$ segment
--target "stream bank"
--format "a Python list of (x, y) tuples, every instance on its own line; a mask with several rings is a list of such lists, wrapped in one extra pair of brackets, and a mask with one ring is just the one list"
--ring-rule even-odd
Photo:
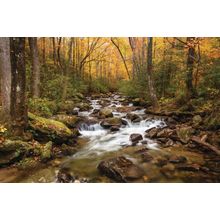
[[(0, 170), (0, 181), (3, 182), (220, 182), (220, 175), (219, 155), (207, 148), (197, 142), (193, 141), (195, 137), (200, 138), (204, 142), (216, 146), (218, 141), (209, 142), (214, 133), (202, 129), (201, 126), (203, 119), (203, 115), (187, 113), (179, 113), (175, 112), (167, 113), (157, 113), (150, 111), (149, 105), (142, 100), (138, 99), (130, 99), (117, 94), (112, 94), (102, 95), (98, 94), (87, 98), (80, 104), (73, 106), (70, 101), (60, 110), (59, 114), (54, 115), (51, 119), (65, 124), (68, 128), (64, 127), (60, 130), (55, 126), (56, 135), (50, 136), (47, 129), (39, 129), (39, 122), (32, 125), (32, 129), (36, 132), (32, 135), (40, 142), (40, 149), (52, 140), (53, 146), (51, 147), (52, 155), (45, 160), (39, 161), (36, 154), (36, 164), (31, 159), (31, 166), (20, 168), (25, 164), (13, 164)], [(62, 142), (59, 135), (66, 133), (65, 137), (62, 135)], [(47, 136), (46, 142), (40, 138)], [(30, 140), (30, 145), (33, 146), (33, 140)], [(54, 129), (54, 124), (48, 128)], [(220, 133), (216, 132), (217, 138)]]

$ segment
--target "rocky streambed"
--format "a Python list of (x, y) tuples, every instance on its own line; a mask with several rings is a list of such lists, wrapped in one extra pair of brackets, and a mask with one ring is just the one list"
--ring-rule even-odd
[[(59, 151), (62, 150), (61, 157), (57, 156), (53, 159), (37, 165), (30, 169), (20, 169), (13, 167), (0, 169), (0, 181), (3, 182), (220, 182), (220, 167), (218, 150), (215, 142), (210, 144), (209, 140), (210, 134), (200, 128), (202, 123), (202, 116), (183, 113), (163, 113), (157, 114), (149, 111), (147, 103), (139, 99), (132, 100), (117, 94), (110, 94), (86, 97), (86, 105), (80, 105), (73, 108), (69, 115), (59, 114), (52, 118), (65, 123), (74, 131), (74, 137), (67, 129), (62, 130), (66, 135), (61, 148), (54, 148), (53, 153), (59, 156)], [(68, 147), (72, 142), (74, 143), (72, 147)], [(59, 137), (53, 140), (60, 140)], [(73, 138), (81, 134), (78, 138)], [(214, 151), (209, 147), (214, 147)], [(58, 137), (60, 133), (56, 132)]]

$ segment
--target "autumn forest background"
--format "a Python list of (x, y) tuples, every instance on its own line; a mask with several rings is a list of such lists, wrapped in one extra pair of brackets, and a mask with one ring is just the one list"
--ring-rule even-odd
[[(11, 38), (0, 38), (1, 101), (0, 130), (1, 152), (0, 164), (3, 168), (17, 164), (25, 158), (34, 157), (36, 161), (45, 161), (56, 157), (56, 145), (53, 149), (54, 143), (59, 145), (65, 143), (68, 138), (78, 136), (75, 124), (70, 128), (63, 127), (58, 129), (52, 122), (49, 126), (55, 126), (56, 132), (51, 133), (43, 126), (48, 126), (44, 119), (54, 119), (68, 125), (71, 123), (56, 116), (63, 114), (71, 116), (77, 115), (75, 107), (86, 112), (90, 107), (85, 98), (89, 97), (108, 98), (115, 94), (119, 94), (134, 105), (145, 109), (145, 113), (157, 116), (173, 117), (178, 124), (189, 124), (196, 121), (192, 127), (196, 130), (187, 142), (175, 138), (168, 137), (183, 144), (193, 143), (203, 148), (212, 155), (220, 156), (220, 137), (219, 133), (220, 123), (220, 38), (212, 37), (85, 37), (30, 37), (24, 38), (13, 37)], [(219, 170), (214, 170), (210, 181), (219, 181)], [(38, 144), (39, 152), (32, 148)], [(40, 136), (47, 135), (47, 141)], [(99, 115), (101, 119), (109, 116), (103, 116)], [(197, 176), (194, 181), (199, 181)], [(116, 177), (116, 181), (122, 181)]]

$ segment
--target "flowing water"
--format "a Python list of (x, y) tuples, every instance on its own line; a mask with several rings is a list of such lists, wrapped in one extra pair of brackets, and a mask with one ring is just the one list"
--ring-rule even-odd
[[(108, 98), (95, 99), (87, 98), (91, 106), (91, 110), (81, 112), (77, 108), (80, 117), (84, 117), (86, 122), (92, 119), (97, 119), (92, 113), (94, 109), (98, 109), (106, 107), (112, 110), (114, 117), (119, 117), (126, 121), (127, 125), (121, 126), (119, 131), (113, 132), (107, 129), (104, 129), (100, 124), (100, 120), (93, 124), (84, 123), (80, 125), (79, 130), (81, 134), (78, 140), (79, 150), (76, 154), (61, 159), (57, 159), (44, 166), (43, 166), (38, 169), (23, 173), (14, 181), (27, 182), (55, 182), (57, 173), (60, 168), (68, 168), (76, 177), (92, 179), (93, 182), (108, 182), (109, 180), (100, 176), (97, 170), (97, 166), (99, 162), (105, 159), (123, 155), (135, 162), (138, 160), (132, 150), (134, 147), (127, 147), (132, 145), (130, 139), (130, 135), (134, 133), (142, 134), (143, 140), (137, 144), (142, 148), (149, 148), (152, 155), (158, 155), (160, 151), (160, 146), (154, 141), (144, 137), (145, 131), (154, 127), (165, 127), (166, 125), (162, 119), (157, 119), (147, 118), (143, 111), (146, 109), (137, 109), (130, 103), (124, 104), (122, 98), (116, 94)], [(128, 112), (137, 114), (141, 118), (141, 122), (133, 123), (125, 117)], [(145, 169), (148, 173), (157, 174), (158, 172), (156, 168), (151, 164), (147, 164)], [(121, 107), (126, 107), (126, 111), (120, 111)]]

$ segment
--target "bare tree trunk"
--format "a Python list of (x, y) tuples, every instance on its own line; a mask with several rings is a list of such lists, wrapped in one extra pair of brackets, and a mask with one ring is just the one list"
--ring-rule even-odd
[(154, 110), (158, 110), (159, 109), (159, 105), (156, 94), (152, 77), (152, 65), (153, 67), (152, 61), (153, 43), (153, 39), (152, 37), (148, 37), (148, 41), (147, 54), (147, 72), (148, 88), (149, 92), (151, 101), (153, 105)]
[(43, 37), (43, 65), (46, 65), (46, 39), (47, 38)]
[(0, 40), (0, 66), (1, 82), (2, 108), (3, 112), (3, 116), (7, 118), (10, 116), (10, 105), (11, 87), (11, 71), (10, 52), (10, 39), (8, 38), (1, 37)]
[(18, 136), (23, 134), (24, 130), (27, 126), (27, 116), (26, 95), (26, 80), (25, 59), (25, 38), (21, 37), (23, 38), (11, 38), (10, 47), (11, 45), (11, 62), (12, 80), (11, 101), (11, 114), (13, 129), (14, 135)]
[(118, 51), (122, 59), (124, 65), (129, 79), (131, 79), (130, 75), (126, 62), (122, 53), (119, 47), (119, 44), (118, 46), (112, 37), (111, 40), (113, 44), (114, 44)]
[(193, 73), (195, 57), (195, 45), (194, 43), (195, 37), (187, 37), (188, 52), (187, 59), (187, 65), (186, 82), (186, 90), (187, 88), (186, 94), (189, 99), (193, 97), (195, 95), (195, 91), (193, 85)]
[(38, 98), (40, 95), (39, 87), (40, 85), (40, 71), (39, 58), (38, 51), (37, 38), (35, 37), (31, 37), (30, 39), (29, 37), (29, 42), (31, 54), (32, 64), (32, 72), (31, 89), (31, 93), (33, 98)]

